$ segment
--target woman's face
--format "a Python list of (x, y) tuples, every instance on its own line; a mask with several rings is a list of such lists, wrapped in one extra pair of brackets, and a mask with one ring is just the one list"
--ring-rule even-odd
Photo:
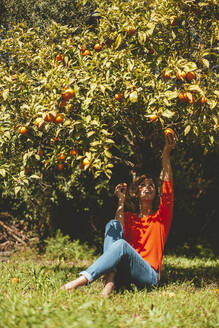
[(138, 185), (137, 194), (137, 198), (140, 200), (149, 200), (153, 201), (155, 197), (156, 193), (156, 188), (154, 183), (152, 179), (150, 178), (146, 178), (141, 181), (142, 182)]

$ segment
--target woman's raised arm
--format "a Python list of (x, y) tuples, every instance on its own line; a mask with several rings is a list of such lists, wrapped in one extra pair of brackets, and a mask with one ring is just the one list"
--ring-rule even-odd
[(124, 222), (124, 207), (126, 196), (127, 184), (125, 183), (119, 183), (115, 188), (114, 194), (117, 196), (118, 200), (118, 207), (116, 211), (115, 218), (116, 220), (120, 221), (123, 226)]
[(176, 143), (176, 138), (174, 134), (169, 134), (165, 136), (165, 144), (162, 155), (162, 168), (161, 179), (164, 181), (170, 181), (173, 177), (171, 164), (170, 159), (170, 154), (173, 148), (174, 150)]

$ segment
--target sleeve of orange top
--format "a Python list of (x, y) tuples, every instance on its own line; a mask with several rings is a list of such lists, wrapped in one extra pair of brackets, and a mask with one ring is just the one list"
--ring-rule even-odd
[(160, 201), (160, 205), (159, 212), (160, 220), (164, 221), (169, 220), (171, 220), (173, 215), (173, 179), (169, 180), (171, 181), (163, 181), (162, 188), (162, 192)]

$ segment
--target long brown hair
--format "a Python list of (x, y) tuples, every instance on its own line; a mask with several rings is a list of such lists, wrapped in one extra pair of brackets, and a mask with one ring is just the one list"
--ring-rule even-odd
[(137, 193), (138, 187), (144, 179), (152, 179), (153, 183), (155, 184), (156, 194), (155, 198), (153, 201), (153, 208), (154, 212), (158, 207), (159, 206), (160, 192), (160, 181), (152, 175), (148, 173), (146, 174), (139, 174), (139, 176), (136, 172), (132, 171), (131, 170), (132, 180), (132, 181), (128, 189), (127, 195), (126, 198), (126, 206), (127, 210), (131, 211), (136, 213), (139, 212), (139, 203), (137, 197)]

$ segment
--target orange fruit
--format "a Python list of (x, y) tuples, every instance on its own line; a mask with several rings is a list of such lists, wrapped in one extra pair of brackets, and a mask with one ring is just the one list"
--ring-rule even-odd
[(171, 76), (170, 72), (164, 72), (163, 75), (164, 79), (170, 79), (171, 77)]
[(59, 62), (61, 61), (62, 63), (64, 60), (64, 56), (62, 54), (58, 54), (56, 57), (56, 61)]
[(192, 98), (188, 99), (188, 103), (190, 104), (194, 104), (195, 102), (195, 98), (192, 94)]
[(86, 47), (85, 46), (81, 46), (81, 50), (83, 53), (86, 49)]
[(64, 164), (63, 163), (59, 163), (57, 166), (57, 168), (59, 171), (63, 170), (64, 166)]
[(16, 284), (19, 283), (19, 278), (15, 278), (17, 277), (13, 278), (12, 277), (11, 282), (12, 284)]
[(44, 123), (41, 117), (38, 117), (34, 120), (34, 124), (38, 127), (42, 127), (44, 124)]
[(189, 102), (189, 98), (187, 93), (185, 91), (184, 96), (184, 100), (185, 102)]
[(55, 120), (55, 122), (59, 124), (63, 122), (63, 116), (61, 114), (57, 114)]
[(182, 71), (180, 75), (181, 79), (183, 79), (183, 81), (186, 77), (186, 72), (184, 71)]
[(177, 71), (176, 76), (179, 81), (180, 80), (184, 80), (186, 77), (186, 73), (183, 71), (179, 73)]
[(121, 101), (123, 98), (123, 94), (119, 93), (116, 93), (118, 94), (114, 94), (116, 95), (114, 96), (116, 100)]
[(90, 55), (90, 51), (89, 50), (85, 50), (83, 53), (83, 56), (89, 56)]
[(129, 35), (133, 35), (136, 31), (135, 27), (131, 26), (129, 26), (128, 28), (127, 26), (126, 33)]
[(196, 75), (195, 72), (188, 72), (186, 75), (186, 77), (188, 81), (193, 81), (191, 80), (195, 79)]
[(85, 166), (90, 166), (91, 163), (87, 157), (85, 157), (82, 162), (82, 165)]
[(44, 165), (45, 167), (49, 165), (49, 160), (45, 160), (44, 163)]
[(44, 116), (44, 121), (49, 122), (53, 122), (54, 120), (54, 116), (50, 113), (46, 113), (45, 118)]
[(170, 128), (166, 128), (164, 131), (164, 133), (167, 137), (168, 134), (175, 135), (175, 134), (174, 130)]
[(39, 156), (42, 157), (44, 153), (43, 150), (39, 150), (38, 153)]
[(63, 100), (68, 100), (74, 97), (75, 93), (74, 89), (70, 88), (67, 88), (62, 95)]
[(103, 46), (101, 45), (103, 44), (98, 43), (96, 44), (95, 44), (94, 48), (96, 52), (97, 52), (101, 51)]
[(24, 126), (22, 126), (18, 128), (18, 132), (23, 135), (26, 135), (28, 131), (28, 129)]
[(55, 137), (54, 140), (55, 142), (60, 140), (60, 138), (59, 137)]
[(71, 149), (73, 150), (70, 150), (70, 155), (72, 156), (76, 156), (78, 153), (79, 152), (75, 149)]
[(60, 155), (59, 153), (58, 160), (58, 161), (63, 162), (64, 161), (66, 157), (65, 154), (61, 153)]
[(203, 105), (207, 103), (207, 98), (205, 96), (201, 96), (198, 101), (198, 104)]
[(154, 114), (150, 115), (149, 118), (150, 122), (154, 122), (158, 119), (158, 115)]
[(187, 97), (185, 92), (183, 91), (181, 91), (179, 95), (180, 96), (178, 96), (180, 101), (185, 102), (187, 101)]

